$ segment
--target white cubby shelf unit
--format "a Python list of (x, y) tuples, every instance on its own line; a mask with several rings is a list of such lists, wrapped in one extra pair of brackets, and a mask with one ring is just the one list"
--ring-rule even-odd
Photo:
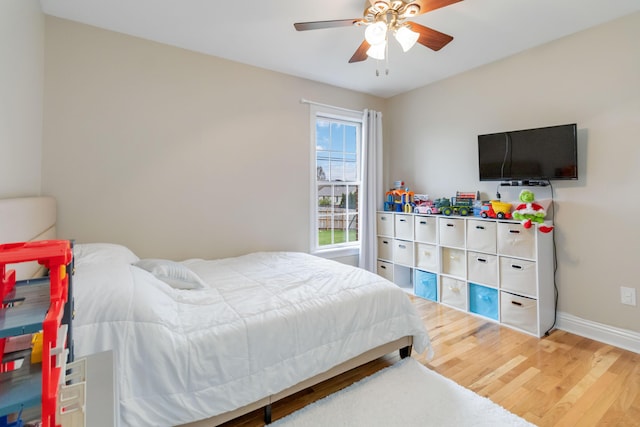
[(473, 216), (449, 216), (391, 212), (377, 212), (377, 273), (414, 295), (483, 317), (534, 336), (543, 337), (555, 324), (554, 246), (553, 231), (544, 234), (534, 226), (527, 229), (518, 221), (502, 219), (485, 219)]

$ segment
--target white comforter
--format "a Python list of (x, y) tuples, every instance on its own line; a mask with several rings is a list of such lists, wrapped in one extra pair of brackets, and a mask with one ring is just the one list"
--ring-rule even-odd
[(282, 390), (372, 348), (407, 335), (414, 335), (414, 349), (421, 353), (429, 347), (429, 339), (422, 322), (405, 293), (392, 283), (366, 271), (302, 253), (256, 253), (238, 257), (210, 261), (190, 260), (182, 262), (207, 283), (206, 288), (194, 290), (176, 290), (148, 272), (132, 265), (134, 254), (104, 256), (103, 249), (110, 245), (75, 245), (76, 269), (74, 284), (76, 316), (74, 322), (76, 357), (113, 348), (116, 361), (116, 379), (119, 386), (121, 426), (169, 426), (205, 418), (232, 410)]

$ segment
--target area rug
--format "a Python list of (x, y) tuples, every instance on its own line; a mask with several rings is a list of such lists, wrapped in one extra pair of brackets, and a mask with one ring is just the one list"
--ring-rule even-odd
[(407, 358), (325, 398), (311, 404), (271, 424), (274, 427), (298, 427), (343, 426), (353, 427), (432, 426), (443, 427), (480, 426), (493, 427), (500, 426), (529, 427), (533, 425), (489, 400), (465, 388), (427, 368), (412, 358)]

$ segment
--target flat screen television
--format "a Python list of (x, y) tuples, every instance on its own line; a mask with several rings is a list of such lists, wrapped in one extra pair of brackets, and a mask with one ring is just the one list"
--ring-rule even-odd
[(564, 180), (578, 179), (577, 154), (577, 124), (572, 124), (562, 125), (478, 135), (478, 145), (479, 177), (480, 181), (518, 181), (525, 184), (531, 181)]

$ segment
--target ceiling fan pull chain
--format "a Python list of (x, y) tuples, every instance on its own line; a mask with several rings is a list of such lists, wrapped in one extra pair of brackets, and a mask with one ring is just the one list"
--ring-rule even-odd
[(388, 38), (385, 45), (385, 75), (389, 75), (389, 47)]

